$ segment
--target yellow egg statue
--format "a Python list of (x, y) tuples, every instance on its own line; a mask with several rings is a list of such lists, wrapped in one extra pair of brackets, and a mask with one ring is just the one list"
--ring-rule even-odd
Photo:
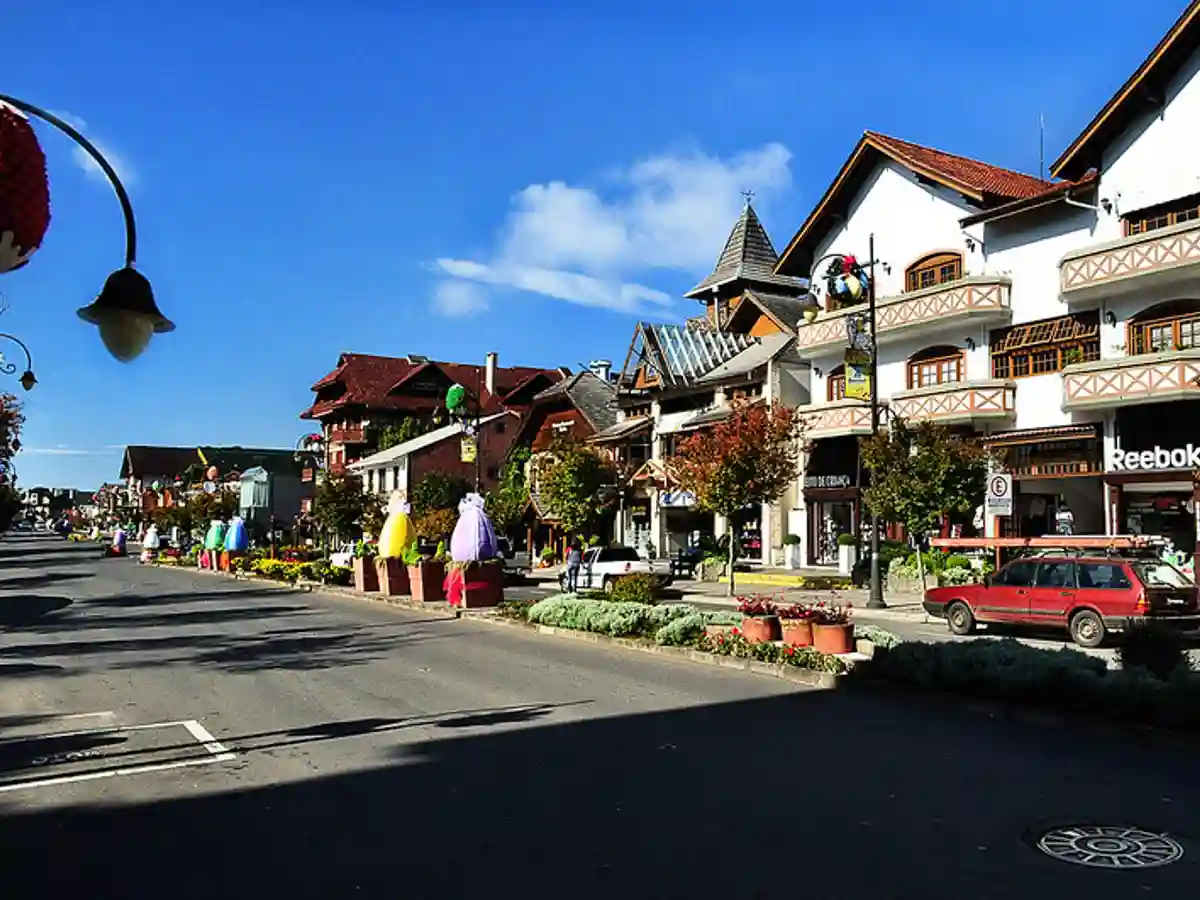
[(393, 497), (388, 506), (388, 514), (378, 540), (378, 556), (382, 558), (400, 558), (417, 540), (416, 530), (409, 514), (410, 506), (400, 497)]

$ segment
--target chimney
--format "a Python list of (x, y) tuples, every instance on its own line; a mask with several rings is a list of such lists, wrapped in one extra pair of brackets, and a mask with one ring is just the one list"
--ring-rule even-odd
[(611, 380), (612, 361), (607, 359), (596, 359), (591, 361), (588, 365), (589, 370), (598, 378), (607, 383)]
[(494, 395), (496, 387), (496, 374), (498, 359), (498, 354), (494, 352), (490, 352), (486, 354), (485, 371), (485, 386), (488, 393)]

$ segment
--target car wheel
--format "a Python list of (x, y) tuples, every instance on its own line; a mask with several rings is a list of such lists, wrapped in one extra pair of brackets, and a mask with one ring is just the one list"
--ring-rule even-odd
[(964, 636), (972, 634), (975, 630), (976, 623), (973, 615), (967, 604), (961, 601), (953, 601), (946, 610), (946, 619), (949, 631), (956, 636)]
[(602, 582), (603, 593), (610, 594), (614, 591), (615, 585), (615, 579), (605, 575)]
[(1071, 637), (1076, 644), (1085, 648), (1095, 648), (1100, 646), (1106, 637), (1106, 629), (1099, 615), (1090, 610), (1081, 610), (1071, 617), (1069, 627)]

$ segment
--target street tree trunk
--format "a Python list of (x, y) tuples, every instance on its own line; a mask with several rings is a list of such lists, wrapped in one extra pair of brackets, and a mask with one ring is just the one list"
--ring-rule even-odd
[(728, 562), (727, 564), (728, 572), (726, 596), (730, 597), (734, 596), (735, 581), (735, 553), (734, 527), (731, 518), (727, 520), (728, 556)]

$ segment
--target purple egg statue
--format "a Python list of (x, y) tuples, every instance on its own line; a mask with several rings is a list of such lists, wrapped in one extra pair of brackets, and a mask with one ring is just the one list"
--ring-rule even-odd
[(499, 556), (498, 545), (493, 527), (485, 511), (483, 498), (478, 494), (473, 493), (467, 495), (459, 504), (460, 517), (451, 536), (451, 556), (454, 562), (464, 563), (489, 560)]

